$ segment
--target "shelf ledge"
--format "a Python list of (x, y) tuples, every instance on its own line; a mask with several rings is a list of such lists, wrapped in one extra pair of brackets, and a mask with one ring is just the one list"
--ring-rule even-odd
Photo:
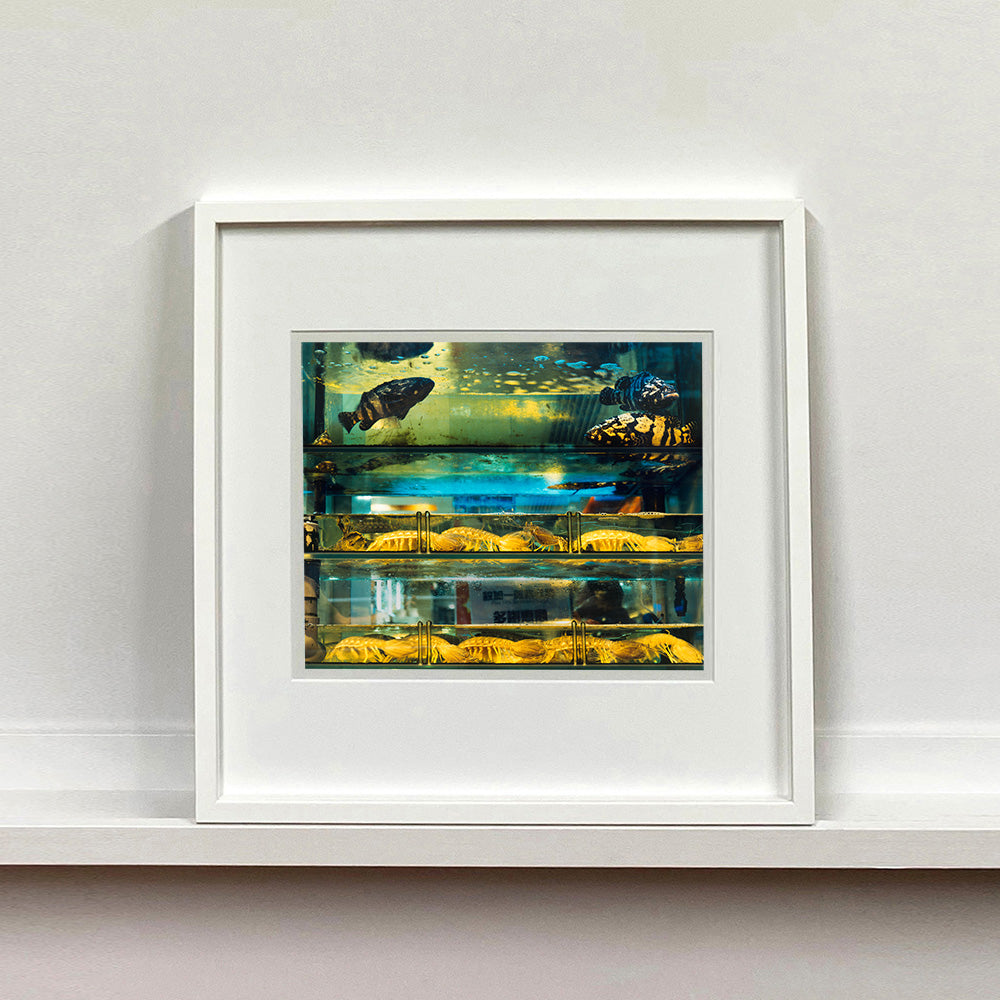
[(820, 818), (814, 826), (650, 827), (415, 826), (203, 824), (193, 822), (193, 794), (185, 791), (17, 791), (0, 794), (0, 863), (11, 865), (153, 865), (549, 867), (832, 868), (1000, 868), (1000, 795), (835, 795), (820, 803)]

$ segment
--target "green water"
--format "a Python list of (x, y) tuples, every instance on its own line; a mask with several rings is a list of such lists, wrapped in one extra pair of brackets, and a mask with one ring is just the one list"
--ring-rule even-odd
[[(334, 445), (397, 446), (471, 446), (528, 447), (581, 444), (585, 432), (592, 426), (621, 412), (616, 405), (603, 406), (598, 399), (602, 389), (612, 387), (618, 378), (644, 369), (678, 384), (680, 395), (676, 416), (682, 422), (701, 418), (701, 345), (697, 343), (642, 343), (620, 352), (628, 344), (554, 343), (437, 343), (424, 355), (396, 361), (366, 360), (355, 343), (314, 342), (302, 346), (302, 375), (304, 387), (304, 444), (311, 444), (324, 429)], [(366, 432), (357, 427), (347, 433), (338, 422), (338, 413), (354, 411), (363, 393), (385, 383), (415, 377), (431, 379), (435, 388), (405, 415), (381, 421)]]

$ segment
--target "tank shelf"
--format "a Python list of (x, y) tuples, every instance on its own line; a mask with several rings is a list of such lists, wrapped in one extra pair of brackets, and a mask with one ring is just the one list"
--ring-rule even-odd
[(701, 456), (702, 447), (688, 445), (656, 446), (643, 446), (635, 445), (627, 447), (602, 445), (583, 445), (567, 442), (525, 445), (492, 444), (488, 446), (451, 444), (402, 446), (398, 445), (321, 445), (309, 444), (303, 445), (303, 452), (307, 454), (368, 455), (391, 454), (395, 453), (432, 455), (445, 454), (481, 454), (487, 446), (490, 454), (503, 455), (561, 454), (566, 455), (578, 454), (596, 456), (636, 455), (645, 452), (663, 452), (695, 455)]
[(378, 553), (322, 552), (305, 554), (305, 561), (319, 565), (321, 574), (328, 578), (368, 576), (404, 580), (429, 579), (448, 580), (474, 578), (485, 579), (510, 578), (539, 580), (634, 579), (638, 577), (671, 577), (681, 573), (702, 577), (703, 561), (701, 554), (681, 553), (589, 553), (585, 558), (567, 553), (490, 553), (487, 558), (477, 553)]
[(550, 497), (553, 504), (572, 494), (603, 496), (627, 490), (637, 484), (674, 490), (698, 474), (701, 466), (701, 449), (672, 449), (658, 452), (633, 449), (584, 449), (562, 446), (532, 448), (440, 448), (416, 447), (407, 449), (359, 447), (337, 448), (304, 448), (304, 473), (307, 482), (324, 482), (349, 495), (400, 492), (405, 494), (432, 496), (465, 492), (483, 493), (498, 488), (509, 493), (530, 493)]
[(572, 471), (576, 467), (592, 473), (595, 463), (606, 463), (609, 467), (638, 462), (637, 468), (652, 473), (674, 467), (692, 469), (701, 463), (701, 448), (590, 448), (573, 445), (546, 445), (530, 448), (453, 446), (400, 448), (396, 447), (322, 447), (306, 445), (303, 449), (306, 474), (359, 475), (398, 465), (412, 468), (427, 460), (439, 463), (438, 468), (448, 472), (482, 472), (500, 474), (523, 471), (526, 467), (535, 473)]

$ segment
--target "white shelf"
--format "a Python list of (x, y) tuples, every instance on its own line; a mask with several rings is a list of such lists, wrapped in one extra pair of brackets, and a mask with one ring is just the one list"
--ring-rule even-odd
[(188, 792), (13, 791), (0, 794), (0, 865), (187, 865), (545, 867), (876, 868), (1000, 868), (1000, 795), (837, 795), (820, 804), (818, 823), (804, 827), (662, 827), (658, 828), (430, 826), (334, 826), (194, 824), (192, 795)]
[(607, 827), (355, 826), (195, 824), (192, 785), (194, 746), (191, 732), (167, 733), (0, 733), (0, 776), (13, 787), (0, 791), (0, 864), (424, 866), (729, 867), (823, 868), (886, 867), (1000, 868), (1000, 736), (989, 734), (819, 734), (816, 744), (818, 798), (816, 826), (611, 828)]

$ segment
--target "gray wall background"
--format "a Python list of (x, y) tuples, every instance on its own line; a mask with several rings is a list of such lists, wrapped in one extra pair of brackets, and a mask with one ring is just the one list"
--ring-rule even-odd
[[(1000, 733), (997, 499), (1000, 459), (994, 428), (1000, 370), (995, 335), (1000, 240), (996, 224), (1000, 11), (976, 0), (659, 3), (655, 0), (483, 0), (296, 0), (284, 3), (0, 0), (0, 190), (5, 531), (0, 536), (4, 733), (184, 733), (191, 728), (190, 460), (191, 456), (190, 204), (198, 198), (497, 196), (802, 196), (808, 205), (813, 410), (818, 724), (822, 732)], [(1000, 905), (993, 875), (926, 873), (155, 871), (8, 871), (0, 884), (0, 994), (6, 997), (146, 996), (605, 997), (995, 996)]]
[(547, 1000), (621, 1000), (625, 998), (784, 1000), (995, 998), (996, 986), (997, 879), (991, 874), (914, 872), (853, 873), (520, 871), (139, 870), (17, 871), (6, 883), (0, 942), (5, 998), (157, 1000), (276, 998), (377, 998), (381, 1000), (493, 1000), (543, 997)]

